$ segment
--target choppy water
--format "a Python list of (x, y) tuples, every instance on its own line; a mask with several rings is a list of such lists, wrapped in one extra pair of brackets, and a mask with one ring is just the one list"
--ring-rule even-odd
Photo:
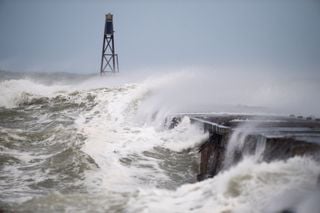
[(109, 80), (92, 77), (75, 82), (56, 80), (44, 81), (27, 78), (1, 80), (0, 85), (0, 206), (1, 211), (26, 212), (278, 212), (282, 209), (291, 209), (301, 212), (317, 212), (319, 197), (317, 182), (320, 172), (320, 167), (317, 162), (307, 158), (293, 158), (287, 161), (267, 163), (258, 163), (255, 159), (249, 157), (212, 179), (197, 183), (196, 179), (199, 157), (196, 146), (208, 137), (199, 127), (191, 124), (187, 117), (175, 129), (167, 129), (165, 121), (166, 116), (175, 111), (165, 103), (160, 103), (165, 99), (157, 97), (156, 92), (165, 86), (165, 82), (179, 78), (179, 74), (170, 77), (144, 80), (133, 83), (120, 81), (113, 77), (117, 84), (111, 84)]

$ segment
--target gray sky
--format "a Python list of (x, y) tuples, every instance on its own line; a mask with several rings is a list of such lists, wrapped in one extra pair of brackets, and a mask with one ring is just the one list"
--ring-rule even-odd
[(109, 12), (114, 13), (115, 35), (116, 49), (119, 55), (120, 67), (121, 71), (126, 71), (149, 68), (202, 66), (209, 67), (258, 67), (262, 68), (273, 67), (284, 72), (292, 71), (302, 73), (319, 73), (320, 61), (320, 0), (215, 0), (209, 1), (186, 0), (182, 1), (122, 0), (107, 1), (97, 0), (66, 1), (32, 0), (0, 0), (0, 69), (4, 69), (20, 71), (61, 71), (85, 73), (98, 72), (100, 64), (104, 15)]

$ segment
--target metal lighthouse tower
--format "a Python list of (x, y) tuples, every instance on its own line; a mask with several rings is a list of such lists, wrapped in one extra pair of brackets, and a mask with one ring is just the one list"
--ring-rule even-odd
[(101, 61), (100, 74), (102, 75), (108, 73), (114, 73), (119, 72), (119, 69), (118, 56), (115, 52), (114, 38), (113, 21), (113, 16), (111, 13), (107, 13), (109, 14), (106, 14), (105, 26), (103, 40), (102, 54)]

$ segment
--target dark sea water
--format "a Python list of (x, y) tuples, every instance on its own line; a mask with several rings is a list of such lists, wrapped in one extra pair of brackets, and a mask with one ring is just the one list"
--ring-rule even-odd
[(198, 126), (193, 125), (187, 117), (174, 129), (168, 129), (164, 119), (175, 111), (167, 107), (161, 108), (161, 105), (168, 106), (155, 93), (165, 86), (166, 79), (149, 79), (133, 82), (118, 81), (116, 77), (112, 77), (118, 84), (107, 84), (105, 79), (91, 75), (70, 77), (70, 74), (16, 74), (0, 72), (0, 210), (4, 212), (225, 212), (278, 212), (282, 209), (290, 208), (298, 212), (317, 212), (319, 197), (317, 182), (320, 172), (320, 165), (311, 159), (300, 157), (270, 163), (258, 162), (250, 155), (241, 162), (211, 179), (197, 183), (196, 179), (199, 161), (198, 145), (208, 137)]

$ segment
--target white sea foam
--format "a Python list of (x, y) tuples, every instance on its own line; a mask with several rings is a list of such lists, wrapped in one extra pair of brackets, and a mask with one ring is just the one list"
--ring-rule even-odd
[[(83, 151), (90, 155), (100, 167), (100, 171), (94, 175), (91, 172), (88, 179), (97, 182), (97, 179), (92, 179), (96, 174), (101, 183), (106, 188), (116, 190), (131, 190), (136, 187), (146, 185), (145, 178), (147, 177), (149, 184), (156, 185), (156, 181), (167, 180), (168, 178), (159, 167), (158, 160), (141, 154), (145, 151), (149, 151), (156, 147), (166, 148), (175, 151), (180, 151), (187, 148), (192, 147), (204, 140), (207, 136), (198, 127), (191, 125), (189, 118), (183, 120), (177, 128), (170, 130), (159, 129), (149, 124), (150, 120), (137, 116), (138, 109), (144, 100), (152, 92), (153, 88), (148, 87), (149, 83), (138, 85), (128, 85), (118, 88), (101, 90), (97, 91), (95, 100), (97, 104), (90, 112), (81, 115), (77, 122), (80, 132), (88, 137), (83, 147)], [(133, 162), (131, 165), (134, 169), (120, 163), (120, 158), (130, 158)], [(154, 108), (155, 111), (161, 110), (161, 106)], [(162, 123), (165, 117), (162, 117)], [(143, 167), (138, 165), (144, 165)]]
[[(60, 95), (70, 98), (75, 103), (84, 103), (88, 94), (94, 97), (95, 106), (74, 112), (64, 111), (67, 117), (72, 115), (76, 119), (74, 127), (85, 138), (82, 150), (94, 160), (98, 167), (86, 170), (83, 182), (89, 193), (97, 191), (115, 199), (122, 199), (120, 195), (111, 192), (125, 192), (129, 194), (131, 200), (121, 208), (129, 212), (261, 212), (276, 212), (289, 207), (299, 212), (310, 211), (317, 206), (315, 196), (319, 194), (314, 190), (320, 171), (319, 165), (312, 160), (305, 158), (294, 158), (287, 161), (281, 161), (269, 163), (262, 163), (251, 157), (246, 158), (237, 165), (228, 169), (211, 179), (198, 183), (183, 185), (176, 189), (159, 189), (159, 183), (168, 181), (170, 178), (161, 165), (164, 159), (147, 155), (146, 152), (153, 152), (158, 147), (174, 152), (180, 152), (190, 148), (194, 148), (208, 137), (201, 129), (191, 123), (187, 117), (174, 129), (163, 129), (163, 122), (168, 115), (184, 110), (195, 110), (196, 104), (201, 104), (213, 106), (217, 103), (238, 104), (242, 97), (241, 91), (234, 92), (237, 88), (222, 90), (228, 87), (222, 81), (209, 79), (187, 72), (177, 72), (136, 82), (131, 79), (125, 79), (115, 76), (108, 78), (92, 78), (84, 82), (74, 85), (47, 85), (36, 83), (31, 80), (12, 80), (0, 82), (0, 106), (13, 107), (24, 101), (24, 97), (27, 93), (33, 97), (53, 97)], [(240, 133), (233, 136), (234, 143), (230, 143), (229, 152), (231, 152), (244, 142), (244, 137), (240, 137)], [(26, 173), (9, 166), (6, 171), (16, 177)], [(23, 161), (29, 161), (33, 155), (20, 155), (12, 153)], [(40, 115), (38, 121), (45, 123), (47, 119), (46, 115)], [(228, 82), (236, 87), (243, 84), (235, 82)], [(55, 138), (49, 138), (43, 143), (51, 143)], [(46, 178), (45, 174), (35, 177), (41, 180)], [(105, 209), (98, 206), (90, 209), (99, 210)], [(255, 104), (260, 102), (250, 102), (250, 98), (243, 101)], [(75, 91), (80, 95), (74, 96), (70, 94)], [(295, 192), (298, 196), (287, 196)], [(23, 184), (22, 190), (29, 190)], [(109, 203), (102, 200), (100, 204)], [(246, 88), (247, 95), (250, 88)], [(257, 156), (261, 154), (258, 149)], [(5, 150), (6, 154), (11, 150)]]
[[(174, 130), (164, 130), (158, 128), (166, 115), (172, 112), (176, 109), (167, 103), (161, 104), (162, 100), (171, 100), (164, 97), (167, 93), (158, 91), (176, 81), (172, 76), (158, 80), (149, 79), (139, 84), (129, 84), (125, 86), (97, 91), (96, 106), (89, 112), (81, 115), (78, 121), (79, 131), (88, 137), (82, 150), (91, 156), (99, 166), (98, 170), (89, 172), (87, 176), (87, 184), (93, 187), (97, 186), (110, 191), (123, 191), (132, 193), (138, 188), (137, 194), (133, 195), (125, 208), (129, 212), (243, 212), (274, 212), (289, 208), (300, 209), (305, 208), (303, 203), (312, 201), (304, 201), (303, 195), (312, 193), (317, 181), (320, 169), (315, 161), (305, 158), (294, 158), (289, 160), (269, 163), (263, 163), (256, 161), (264, 148), (258, 149), (254, 158), (247, 157), (237, 165), (225, 171), (212, 179), (199, 183), (183, 185), (176, 190), (157, 189), (157, 182), (164, 181), (168, 178), (159, 166), (159, 160), (145, 156), (141, 154), (158, 146), (177, 151), (194, 146), (206, 138), (204, 134), (186, 118)], [(299, 195), (299, 206), (290, 202), (279, 206), (274, 198), (291, 192), (296, 191)], [(239, 146), (239, 135), (235, 134), (233, 143), (229, 150), (233, 150), (235, 146)], [(129, 166), (120, 162), (120, 158), (129, 158), (134, 162)], [(147, 165), (146, 167), (138, 167), (142, 164)]]
[[(95, 174), (91, 173), (88, 179), (103, 188), (118, 191), (138, 191), (136, 195), (132, 196), (126, 208), (128, 212), (266, 212), (273, 212), (291, 208), (304, 208), (302, 198), (300, 207), (289, 202), (284, 205), (277, 205), (274, 198), (295, 191), (300, 195), (312, 192), (317, 183), (317, 179), (320, 172), (320, 166), (312, 160), (305, 158), (294, 158), (289, 160), (269, 163), (260, 163), (254, 158), (246, 158), (236, 166), (218, 175), (212, 179), (199, 183), (184, 185), (173, 191), (162, 189), (157, 189), (156, 183), (167, 178), (158, 166), (158, 160), (146, 157), (140, 154), (157, 146), (163, 147), (177, 151), (195, 145), (207, 137), (186, 118), (174, 130), (160, 130), (156, 128), (157, 116), (167, 114), (161, 112), (161, 105), (158, 101), (153, 102), (152, 99), (156, 99), (158, 92), (157, 83), (152, 82), (148, 87), (148, 80), (145, 84), (128, 85), (114, 90), (106, 90), (102, 93), (97, 94), (97, 106), (87, 114), (83, 115), (82, 121), (78, 121), (83, 134), (88, 137), (83, 150), (95, 159), (100, 168)], [(123, 157), (130, 157), (130, 155), (138, 155), (140, 164), (144, 163), (149, 164), (149, 168), (130, 167), (118, 161)], [(236, 133), (233, 145), (240, 140)], [(257, 157), (261, 153), (257, 150)], [(163, 87), (162, 82), (157, 82)], [(147, 183), (143, 177), (147, 177)]]
[(14, 107), (21, 103), (26, 101), (30, 97), (28, 96), (39, 97), (44, 96), (48, 97), (53, 96), (56, 92), (68, 89), (70, 87), (68, 86), (55, 86), (53, 85), (49, 86), (42, 84), (37, 83), (30, 80), (25, 79), (21, 79), (19, 80), (8, 80), (1, 82), (0, 83), (0, 107), (5, 107), (9, 108)]
[[(147, 190), (140, 189), (137, 196), (132, 198), (128, 205), (128, 212), (226, 212), (245, 213), (252, 212), (256, 213), (263, 212), (279, 212), (285, 209), (294, 209), (301, 202), (300, 208), (309, 208), (303, 206), (304, 202), (303, 195), (314, 192), (317, 185), (317, 180), (320, 173), (320, 166), (312, 160), (305, 158), (298, 157), (283, 161), (258, 164), (250, 158), (246, 159), (230, 170), (224, 172), (219, 174), (215, 177), (199, 183), (183, 185), (175, 191), (161, 190), (157, 189)], [(298, 194), (300, 199), (294, 201), (297, 203), (288, 202), (283, 205), (278, 205), (275, 198), (282, 198), (293, 193)], [(310, 209), (315, 207), (310, 204)], [(310, 201), (314, 206), (314, 200)]]

